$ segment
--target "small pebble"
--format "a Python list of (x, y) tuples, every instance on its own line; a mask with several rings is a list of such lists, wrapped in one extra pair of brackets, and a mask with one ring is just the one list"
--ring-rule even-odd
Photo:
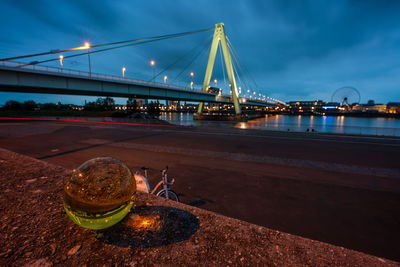
[(74, 255), (81, 247), (81, 245), (76, 245), (76, 246), (69, 250), (67, 254), (70, 256)]
[(54, 254), (56, 250), (56, 244), (51, 244), (50, 247), (51, 251), (51, 255), (55, 255)]
[(46, 259), (42, 258), (40, 259), (39, 259), (25, 266), (32, 267), (48, 267), (52, 266), (52, 263), (47, 261)]

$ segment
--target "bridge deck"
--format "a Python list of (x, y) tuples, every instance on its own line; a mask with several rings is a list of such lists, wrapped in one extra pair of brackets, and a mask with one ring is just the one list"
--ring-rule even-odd
[[(18, 63), (10, 62), (3, 62), (0, 66), (0, 91), (22, 92), (29, 93), (61, 94), (76, 95), (104, 96), (123, 97), (129, 97), (149, 99), (175, 100), (201, 102), (226, 103), (232, 103), (232, 99), (230, 95), (217, 95), (210, 93), (203, 92), (200, 90), (159, 83), (138, 80), (113, 76), (63, 69), (38, 66), (31, 65), (25, 66)], [(242, 102), (247, 105), (260, 106), (267, 106), (273, 105), (262, 101), (249, 100), (242, 98)]]

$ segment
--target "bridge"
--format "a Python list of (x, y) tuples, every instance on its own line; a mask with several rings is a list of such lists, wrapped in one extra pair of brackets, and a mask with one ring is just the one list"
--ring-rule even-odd
[[(100, 74), (71, 70), (53, 68), (33, 65), (23, 66), (17, 63), (4, 61), (0, 63), (0, 91), (31, 93), (58, 94), (94, 96), (106, 96), (149, 99), (177, 100), (199, 102), (219, 103), (232, 104), (232, 97), (229, 95), (223, 95), (208, 93), (201, 90), (192, 89), (166, 84), (151, 82)], [(240, 98), (241, 103), (253, 106), (272, 106), (272, 104), (263, 101)]]
[[(221, 22), (215, 26), (208, 62), (202, 89), (197, 89), (162, 83), (156, 83), (153, 76), (153, 81), (147, 81), (125, 78), (123, 69), (123, 77), (92, 73), (89, 68), (89, 72), (78, 71), (62, 68), (62, 59), (70, 57), (88, 55), (90, 69), (90, 59), (89, 49), (105, 46), (114, 45), (114, 47), (92, 51), (90, 53), (95, 53), (128, 46), (167, 39), (210, 30), (210, 29), (196, 31), (192, 32), (160, 36), (92, 46), (87, 43), (84, 46), (70, 49), (58, 50), (31, 55), (14, 57), (0, 60), (0, 91), (34, 93), (80, 95), (95, 96), (107, 96), (132, 98), (186, 101), (199, 102), (198, 113), (203, 114), (204, 102), (213, 103), (234, 104), (236, 115), (241, 113), (241, 105), (262, 107), (273, 106), (279, 103), (284, 104), (283, 102), (265, 96), (256, 98), (254, 90), (254, 95), (240, 96), (235, 76), (241, 71), (233, 65), (235, 59), (224, 30), (224, 26)], [(219, 47), (221, 47), (221, 61), (223, 53), (229, 84), (230, 94), (223, 94), (209, 91), (216, 54)], [(31, 62), (26, 64), (18, 63), (12, 60), (48, 55), (60, 54), (58, 58), (49, 60)], [(60, 68), (42, 66), (38, 65), (55, 60), (60, 60)], [(87, 52), (63, 57), (60, 53), (87, 49)]]

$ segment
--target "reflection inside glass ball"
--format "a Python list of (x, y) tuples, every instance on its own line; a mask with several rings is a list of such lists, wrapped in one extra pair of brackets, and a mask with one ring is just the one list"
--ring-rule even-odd
[(99, 157), (85, 162), (77, 169), (67, 181), (64, 187), (64, 196), (63, 201), (66, 212), (73, 222), (83, 227), (91, 229), (102, 229), (107, 228), (121, 221), (129, 212), (135, 200), (136, 186), (135, 180), (127, 166), (118, 160), (110, 157)]

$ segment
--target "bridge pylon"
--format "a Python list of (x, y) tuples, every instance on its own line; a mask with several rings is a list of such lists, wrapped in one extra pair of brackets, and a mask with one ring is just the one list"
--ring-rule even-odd
[[(218, 49), (219, 42), (221, 42), (222, 52), (224, 56), (224, 59), (228, 77), (230, 89), (232, 94), (232, 98), (234, 105), (236, 114), (241, 114), (241, 110), (239, 102), (237, 87), (233, 69), (230, 52), (228, 48), (226, 36), (223, 23), (218, 23), (216, 25), (211, 46), (209, 57), (202, 90), (205, 93), (209, 87), (215, 61), (216, 53)], [(202, 114), (204, 107), (204, 102), (200, 102), (198, 109), (198, 114)]]

